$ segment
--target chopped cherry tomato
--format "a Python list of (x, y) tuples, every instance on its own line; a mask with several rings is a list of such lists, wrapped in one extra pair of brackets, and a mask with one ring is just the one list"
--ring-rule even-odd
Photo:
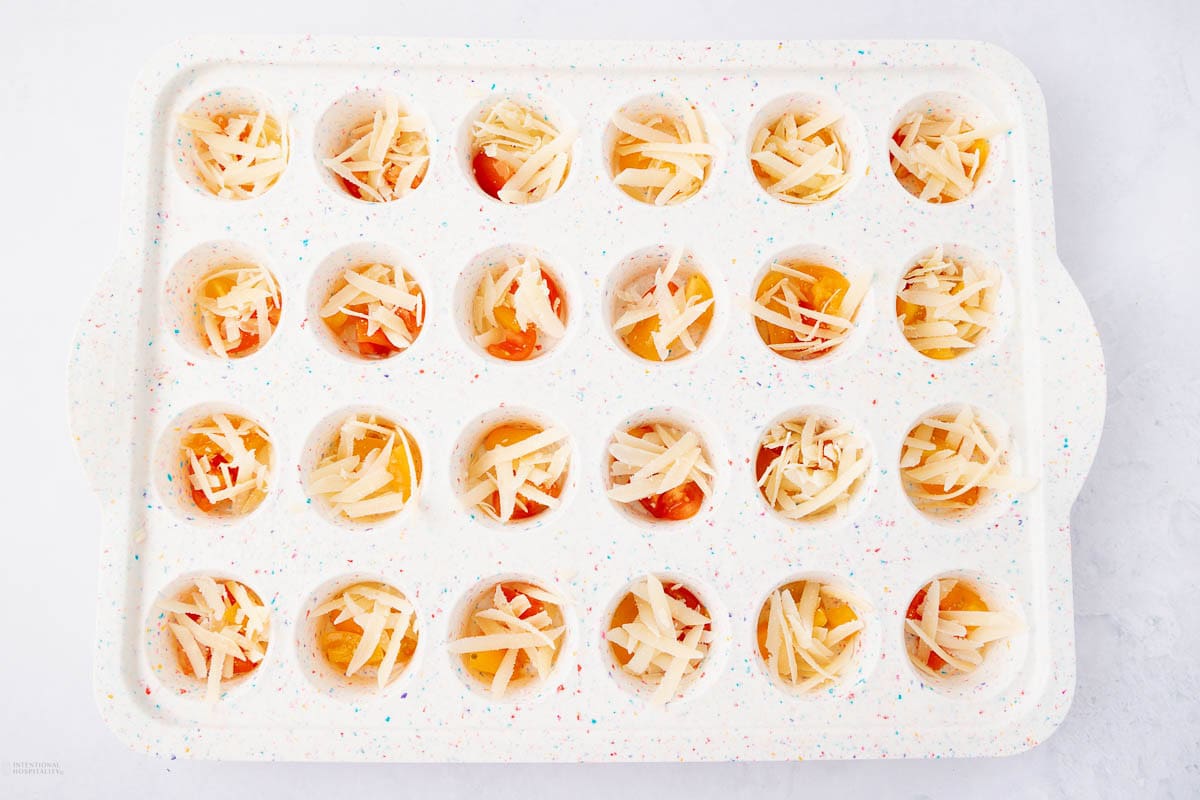
[(699, 609), (701, 606), (700, 602), (694, 593), (687, 588), (679, 584), (664, 587), (665, 594), (681, 602), (690, 609), (695, 610)]
[(537, 346), (537, 327), (531, 324), (526, 331), (517, 331), (505, 330), (505, 340), (487, 346), (486, 351), (493, 356), (506, 360), (515, 361), (528, 360), (534, 353)]
[(235, 659), (233, 662), (233, 666), (232, 670), (235, 675), (245, 674), (253, 670), (257, 665), (247, 659)]
[(472, 170), (478, 184), (483, 191), (490, 196), (498, 199), (499, 192), (514, 172), (509, 165), (497, 159), (491, 157), (481, 150), (475, 154), (472, 160)]
[(688, 481), (680, 486), (663, 493), (640, 499), (641, 505), (653, 516), (658, 519), (677, 520), (689, 519), (697, 513), (703, 505), (704, 499), (703, 493), (697, 484), (693, 481)]
[(927, 659), (927, 665), (934, 671), (940, 670), (946, 663), (937, 653), (931, 651)]
[[(526, 619), (536, 615), (544, 610), (544, 606), (539, 600), (525, 595), (530, 604), (528, 609), (519, 616), (519, 619)], [(511, 602), (519, 593), (515, 590), (507, 586), (502, 585), (501, 589), (504, 596), (507, 601)]]
[(782, 452), (782, 448), (774, 448), (760, 447), (756, 459), (756, 479), (761, 479), (770, 465)]
[(906, 614), (906, 618), (919, 621), (923, 618), (921, 610), (925, 601), (927, 591), (923, 588), (916, 593), (911, 601)]

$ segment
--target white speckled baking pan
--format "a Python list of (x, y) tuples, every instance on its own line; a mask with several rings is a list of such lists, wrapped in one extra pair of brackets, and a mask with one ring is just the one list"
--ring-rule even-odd
[[(103, 716), (121, 739), (142, 753), (219, 759), (573, 761), (781, 759), (998, 755), (1025, 750), (1047, 738), (1067, 713), (1075, 681), (1069, 515), (1100, 436), (1105, 400), (1102, 356), (1093, 321), (1055, 252), (1048, 141), (1042, 95), (1029, 71), (1002, 49), (971, 42), (831, 42), (667, 43), (424, 41), (370, 38), (219, 38), (185, 40), (154, 59), (133, 91), (127, 135), (119, 253), (84, 314), (70, 362), (70, 424), (103, 510), (94, 690)], [(900, 440), (922, 411), (961, 400), (986, 408), (1010, 424), (1021, 472), (1039, 479), (1035, 489), (979, 518), (956, 526), (929, 522), (907, 502), (896, 474)], [(456, 607), (477, 583), (502, 573), (536, 576), (568, 597), (569, 641), (556, 674), (543, 691), (514, 702), (494, 702), (468, 687), (446, 650)], [(307, 503), (299, 473), (307, 439), (328, 414), (357, 404), (389, 409), (418, 438), (426, 464), (419, 506), (371, 532), (335, 525)], [(455, 444), (473, 421), (502, 405), (522, 407), (565, 424), (575, 445), (569, 502), (528, 529), (509, 531), (479, 523), (457, 502)], [(828, 406), (860, 422), (876, 455), (865, 503), (844, 525), (789, 525), (768, 511), (753, 486), (752, 459), (761, 430), (788, 408)], [(273, 608), (272, 644), (265, 664), (209, 709), (196, 691), (180, 694), (172, 663), (159, 657), (151, 604), (175, 580), (202, 570), (241, 578)], [(718, 638), (702, 675), (679, 702), (655, 709), (613, 678), (602, 639), (606, 611), (630, 579), (648, 571), (686, 575), (707, 597)], [(216, 525), (187, 517), (164, 492), (155, 454), (174, 419), (205, 403), (243, 408), (269, 427), (279, 454), (273, 492), (261, 509), (237, 524)], [(329, 582), (362, 573), (388, 580), (415, 601), (423, 632), (414, 667), (389, 691), (348, 695), (322, 683), (305, 662), (303, 610)], [(873, 606), (854, 674), (838, 689), (805, 698), (784, 694), (767, 679), (754, 649), (754, 621), (766, 593), (786, 578), (807, 572), (835, 576), (854, 585)], [(817, 244), (875, 276), (855, 340), (825, 362), (785, 362), (767, 351), (732, 298), (749, 293), (772, 255)], [(717, 461), (719, 494), (697, 522), (667, 529), (634, 523), (604, 496), (603, 453), (610, 432), (642, 410), (667, 407), (697, 421)], [(309, 289), (324, 262), (341, 248), (370, 244), (401, 253), (430, 300), (426, 327), (412, 350), (383, 363), (353, 363), (332, 353), (315, 329)], [(498, 364), (467, 345), (460, 331), (457, 286), (478, 253), (513, 242), (538, 247), (561, 273), (574, 311), (566, 341), (532, 364)], [(426, 182), (409, 197), (380, 207), (352, 201), (325, 180), (313, 151), (323, 112), (356, 88), (394, 90), (431, 119), (433, 160)], [(718, 314), (702, 354), (660, 367), (636, 362), (615, 345), (602, 307), (610, 276), (627, 255), (658, 244), (685, 244), (714, 281)], [(295, 152), (281, 183), (252, 202), (222, 202), (194, 191), (176, 169), (174, 118), (200, 96), (234, 87), (252, 90), (289, 118)], [(898, 280), (915, 255), (939, 241), (971, 246), (1003, 271), (1007, 310), (1001, 336), (966, 359), (931, 363), (907, 346), (890, 312)], [(985, 682), (950, 694), (924, 685), (906, 659), (901, 636), (904, 609), (920, 585), (943, 570), (977, 572), (1024, 617), (1028, 631), (992, 658)], [(665, 91), (696, 103), (722, 151), (700, 195), (679, 207), (652, 208), (631, 201), (611, 185), (601, 152), (608, 115), (631, 98)], [(567, 114), (581, 129), (566, 187), (546, 203), (510, 208), (490, 201), (471, 183), (462, 146), (464, 121), (490, 94), (525, 93)], [(747, 137), (757, 114), (771, 102), (799, 92), (837, 99), (860, 134), (857, 178), (830, 203), (795, 208), (766, 198), (747, 165)], [(227, 363), (198, 353), (174, 322), (173, 270), (217, 245), (258, 253), (283, 284), (282, 327), (261, 353)], [(891, 176), (885, 147), (897, 115), (916, 97), (949, 91), (1005, 123), (985, 183), (969, 200), (942, 207), (917, 202)]]

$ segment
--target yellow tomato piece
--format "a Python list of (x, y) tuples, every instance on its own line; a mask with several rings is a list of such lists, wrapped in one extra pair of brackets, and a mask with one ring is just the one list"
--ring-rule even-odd
[(946, 611), (989, 611), (988, 606), (976, 592), (960, 580), (942, 599), (939, 608)]
[(503, 329), (516, 333), (525, 332), (518, 323), (514, 309), (504, 306), (496, 306), (493, 311), (496, 321)]
[(215, 299), (227, 295), (236, 284), (234, 278), (226, 276), (222, 277), (214, 278), (206, 282), (204, 289), (207, 296)]
[[(331, 664), (344, 668), (349, 664), (362, 638), (360, 634), (351, 632), (334, 630), (326, 634), (321, 642), (327, 659)], [(384, 654), (384, 649), (381, 642), (364, 664), (371, 666), (378, 666), (382, 661)]]
[(822, 608), (818, 607), (814, 613), (813, 626), (816, 627), (826, 627), (827, 623), (827, 618), (826, 614)]
[(414, 477), (402, 442), (397, 441), (392, 451), (388, 467), (389, 472), (393, 477), (390, 488), (395, 491), (399, 491), (406, 499), (412, 496), (413, 487), (420, 475), (421, 465), (419, 454), (411, 440), (408, 440), (412, 459), (412, 467), (417, 472)]
[(827, 616), (830, 630), (841, 625), (854, 621), (857, 617), (853, 610), (847, 605), (839, 605), (828, 609), (826, 616)]
[(660, 329), (660, 318), (656, 315), (637, 322), (624, 336), (625, 343), (633, 353), (647, 360), (654, 361), (661, 361), (653, 340), (652, 335)]
[(897, 297), (896, 304), (896, 315), (901, 318), (904, 324), (913, 324), (919, 321), (923, 318), (923, 310), (921, 306), (915, 304)]
[(505, 650), (494, 650), (468, 654), (465, 659), (470, 668), (482, 674), (489, 675), (494, 675), (498, 671), (505, 654)]
[(501, 424), (488, 432), (484, 438), (483, 443), (484, 450), (490, 450), (499, 446), (510, 446), (525, 440), (538, 433), (541, 429), (522, 423)]

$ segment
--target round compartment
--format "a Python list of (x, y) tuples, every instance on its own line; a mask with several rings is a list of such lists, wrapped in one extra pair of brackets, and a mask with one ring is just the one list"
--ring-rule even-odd
[[(948, 365), (977, 363), (994, 352), (1007, 334), (1012, 315), (1012, 292), (1004, 285), (1007, 275), (977, 249), (959, 243), (946, 243), (924, 249), (921, 253), (907, 262), (896, 284), (896, 321), (899, 332), (912, 351), (921, 357), (922, 362)], [(939, 246), (943, 249), (943, 259), (993, 275), (995, 282), (991, 288), (990, 311), (992, 318), (991, 324), (969, 339), (975, 347), (961, 349), (948, 356), (943, 348), (937, 355), (917, 349), (915, 344), (904, 333), (905, 322), (900, 312), (900, 293), (904, 288), (909, 271), (930, 258)]]
[(220, 240), (203, 243), (192, 248), (179, 259), (169, 273), (164, 287), (163, 326), (174, 333), (174, 338), (189, 354), (199, 358), (222, 359), (210, 346), (198, 297), (202, 282), (215, 273), (228, 269), (244, 266), (257, 267), (277, 289), (279, 300), (278, 321), (273, 324), (270, 335), (264, 340), (260, 338), (256, 344), (226, 355), (230, 359), (247, 358), (265, 349), (278, 333), (280, 325), (285, 320), (282, 290), (277, 278), (267, 265), (267, 259), (255, 249), (232, 240)]
[[(765, 282), (776, 265), (790, 266), (813, 265), (838, 273), (844, 281), (849, 281), (852, 288), (861, 282), (861, 300), (851, 320), (853, 326), (848, 334), (833, 344), (825, 344), (837, 338), (830, 326), (822, 325), (821, 329), (831, 333), (811, 338), (822, 342), (811, 347), (782, 350), (771, 347), (767, 337), (771, 331), (782, 331), (776, 335), (782, 347), (800, 343), (794, 332), (777, 325), (769, 325), (753, 314), (750, 320), (762, 345), (777, 357), (802, 364), (809, 368), (824, 368), (842, 361), (857, 351), (866, 339), (876, 311), (874, 294), (872, 290), (873, 276), (870, 271), (860, 268), (839, 252), (829, 247), (816, 244), (806, 244), (788, 248), (775, 254), (756, 274), (751, 290), (750, 301), (757, 302)], [(843, 286), (834, 286), (831, 291), (836, 295), (838, 290), (847, 291)], [(788, 278), (791, 284), (798, 285), (799, 278)], [(787, 341), (784, 333), (789, 334), (791, 341)], [(814, 296), (811, 302), (816, 303), (818, 298)], [(829, 308), (824, 302), (821, 307)]]
[[(546, 415), (521, 406), (501, 406), (477, 417), (466, 426), (456, 441), (451, 456), (450, 473), (453, 477), (452, 492), (460, 499), (464, 512), (473, 520), (495, 530), (507, 532), (528, 530), (545, 526), (561, 514), (570, 504), (578, 487), (572, 462), (577, 451), (571, 432)], [(564, 444), (568, 452), (568, 462), (559, 480), (558, 505), (552, 508), (545, 508), (529, 516), (503, 521), (469, 501), (469, 494), (474, 484), (468, 474), (470, 466), (488, 435), (500, 427), (515, 426), (546, 430), (557, 427), (565, 432)]]
[[(579, 295), (552, 258), (536, 247), (518, 244), (508, 244), (491, 248), (475, 256), (460, 276), (455, 289), (453, 304), (460, 334), (468, 348), (489, 362), (507, 365), (545, 364), (543, 360), (574, 336), (576, 319), (582, 312), (575, 300)], [(503, 275), (511, 258), (521, 262), (532, 258), (549, 279), (552, 304), (556, 290), (562, 307), (558, 316), (563, 325), (564, 335), (557, 339), (549, 338), (539, 328), (535, 337), (530, 343), (527, 326), (507, 339), (493, 344), (491, 350), (481, 344), (477, 337), (483, 330), (477, 329), (473, 305), (482, 290), (482, 281), (489, 275), (495, 280)]]
[[(314, 152), (317, 170), (325, 183), (336, 195), (359, 203), (384, 204), (410, 198), (428, 179), (432, 161), (432, 144), (434, 137), (427, 118), (410, 99), (397, 92), (382, 88), (355, 90), (336, 100), (319, 119), (314, 133)], [(374, 177), (350, 171), (353, 178), (368, 185), (374, 196), (333, 171), (325, 162), (341, 155), (361, 138), (373, 134), (371, 130), (357, 130), (372, 122), (377, 111), (383, 116), (380, 120), (386, 123), (388, 98), (394, 99), (404, 132), (394, 136), (404, 160), (397, 158), (391, 162), (392, 173), (384, 169), (381, 186), (374, 183)], [(424, 158), (424, 167), (416, 167), (422, 154)], [(413, 165), (402, 182), (398, 179)], [(396, 187), (406, 186), (410, 187), (396, 192)], [(358, 160), (354, 157), (345, 160)]]
[[(420, 630), (421, 615), (409, 596), (381, 577), (364, 573), (354, 573), (325, 582), (308, 597), (298, 618), (297, 633), (297, 653), (301, 669), (309, 681), (319, 693), (344, 702), (360, 703), (391, 694), (399, 686), (403, 686), (417, 670), (425, 649), (425, 642)], [(412, 607), (410, 626), (401, 640), (394, 665), (384, 685), (379, 684), (379, 664), (369, 664), (375, 657), (374, 652), (368, 662), (349, 676), (345, 675), (348, 663), (343, 668), (341, 658), (352, 648), (354, 631), (336, 629), (329, 612), (318, 616), (313, 613), (341, 594), (362, 584), (397, 595)], [(339, 663), (335, 665), (328, 654), (331, 649), (338, 654)], [(338, 641), (328, 640), (331, 634), (335, 636), (349, 635)], [(352, 620), (344, 620), (341, 625), (347, 629)], [(359, 626), (359, 636), (366, 632)], [(389, 656), (386, 647), (382, 655)], [(398, 629), (394, 625), (389, 634)]]
[(682, 678), (672, 697), (664, 703), (656, 703), (653, 699), (661, 682), (626, 671), (624, 664), (629, 662), (627, 650), (618, 655), (618, 650), (624, 650), (608, 639), (610, 630), (633, 620), (637, 608), (631, 598), (636, 586), (645, 584), (647, 575), (643, 574), (626, 584), (609, 602), (602, 616), (603, 626), (600, 632), (600, 644), (608, 674), (620, 688), (654, 707), (676, 709), (700, 696), (716, 680), (724, 661), (729, 637), (727, 615), (716, 600), (716, 594), (700, 581), (676, 573), (657, 572), (652, 575), (660, 581), (665, 590), (680, 586), (693, 596), (710, 621), (711, 639), (707, 652)]
[[(578, 137), (578, 126), (563, 106), (547, 98), (519, 91), (510, 91), (491, 94), (475, 106), (464, 119), (458, 135), (459, 162), (467, 182), (482, 198), (503, 205), (542, 204), (564, 194), (575, 167), (574, 153)], [(566, 151), (569, 160), (556, 190), (548, 192), (540, 198), (523, 203), (514, 203), (501, 200), (483, 187), (476, 173), (475, 159), (480, 150), (474, 129), (476, 123), (485, 119), (493, 107), (504, 101), (511, 102), (536, 114), (545, 122), (557, 129), (560, 135), (571, 136), (571, 142)]]
[[(414, 260), (398, 248), (380, 242), (362, 242), (344, 246), (333, 251), (319, 265), (310, 282), (307, 299), (308, 321), (323, 349), (342, 359), (355, 363), (384, 361), (406, 354), (423, 345), (422, 333), (429, 324), (430, 299), (426, 288), (429, 284)], [(352, 347), (348, 339), (357, 337), (354, 332), (336, 333), (320, 312), (340, 288), (346, 285), (344, 276), (347, 271), (361, 272), (363, 268), (378, 264), (391, 268), (393, 277), (396, 270), (401, 270), (409, 281), (416, 284), (415, 291), (421, 298), (419, 311), (411, 311), (416, 325), (414, 333), (409, 321), (404, 321), (412, 342), (405, 348), (396, 350), (396, 343), (386, 337), (377, 345), (370, 343), (372, 354), (363, 354), (362, 345), (356, 344)], [(379, 338), (378, 329), (372, 342)]]
[[(244, 522), (261, 513), (277, 490), (277, 466), (280, 461), (278, 442), (270, 432), (275, 428), (269, 419), (265, 425), (260, 417), (232, 404), (215, 402), (197, 405), (183, 411), (174, 418), (160, 435), (152, 464), (157, 492), (164, 504), (184, 520), (193, 524), (221, 526)], [(221, 414), (250, 421), (264, 433), (270, 445), (270, 454), (264, 493), (259, 501), (240, 513), (214, 513), (203, 510), (193, 498), (193, 491), (188, 477), (191, 469), (183, 450), (190, 429), (205, 420)]]
[[(196, 115), (207, 118), (257, 112), (261, 110), (280, 132), (284, 162), (290, 161), (290, 150), (293, 137), (287, 118), (271, 100), (261, 93), (250, 89), (238, 87), (227, 87), (210, 91), (192, 102), (184, 111), (183, 115)], [(288, 174), (286, 162), (281, 173), (258, 194), (252, 197), (229, 196), (223, 197), (208, 186), (200, 174), (196, 161), (198, 140), (194, 132), (175, 121), (175, 137), (172, 156), (178, 174), (182, 181), (204, 196), (225, 200), (247, 201), (259, 199), (281, 183)]]
[(914, 98), (903, 106), (894, 118), (888, 132), (888, 142), (885, 146), (888, 154), (888, 170), (912, 202), (933, 205), (953, 205), (959, 201), (955, 199), (920, 201), (924, 183), (912, 176), (900, 178), (895, 175), (890, 147), (894, 137), (906, 120), (912, 115), (918, 113), (940, 119), (950, 120), (960, 118), (972, 126), (974, 130), (984, 132), (982, 137), (988, 141), (988, 152), (976, 174), (972, 189), (961, 200), (976, 201), (982, 192), (996, 183), (1004, 160), (1005, 134), (996, 116), (983, 103), (968, 95), (952, 92), (931, 92)]
[[(496, 586), (519, 590), (524, 585), (531, 586), (557, 599), (557, 604), (543, 598), (539, 603), (550, 619), (543, 631), (561, 627), (563, 632), (556, 639), (557, 646), (550, 655), (549, 670), (540, 678), (526, 651), (519, 651), (513, 677), (501, 695), (494, 694), (491, 681), (487, 681), (488, 669), (499, 666), (502, 650), (486, 651), (473, 654), (456, 652), (451, 646), (447, 651), (452, 671), (476, 694), (492, 702), (525, 704), (543, 697), (547, 689), (560, 683), (565, 664), (569, 659), (566, 655), (574, 645), (574, 623), (568, 612), (568, 603), (562, 593), (554, 590), (553, 584), (529, 575), (506, 573), (482, 580), (472, 586), (457, 602), (449, 617), (450, 645), (466, 637), (481, 635), (481, 630), (471, 618), (476, 612), (495, 607), (493, 600)], [(522, 620), (535, 618), (539, 611), (532, 604), (521, 616)], [(515, 597), (505, 592), (506, 599), (512, 601)]]
[[(701, 264), (690, 248), (660, 244), (636, 251), (624, 257), (611, 272), (606, 282), (602, 303), (608, 333), (619, 350), (643, 368), (661, 368), (672, 365), (692, 366), (697, 359), (711, 352), (722, 335), (726, 323), (727, 291), (722, 278)], [(636, 323), (618, 332), (615, 326), (634, 296), (644, 296), (645, 292), (653, 288), (657, 271), (666, 268), (675, 253), (682, 251), (679, 266), (671, 282), (687, 295), (688, 279), (697, 275), (706, 283), (713, 302), (708, 310), (712, 312), (707, 325), (695, 324), (689, 326), (697, 349), (689, 351), (681, 344), (671, 349), (667, 360), (656, 360), (646, 356), (658, 354), (651, 335), (659, 326), (650, 322)], [(631, 337), (636, 344), (630, 344)]]
[[(860, 120), (836, 97), (807, 93), (794, 93), (777, 98), (763, 106), (753, 119), (746, 137), (746, 154), (748, 168), (767, 197), (789, 205), (808, 205), (824, 203), (849, 193), (866, 173), (869, 160), (865, 131)], [(830, 143), (838, 144), (846, 181), (833, 191), (821, 190), (808, 197), (798, 191), (774, 193), (769, 190), (779, 179), (769, 174), (753, 160), (758, 135), (765, 129), (773, 129), (785, 115), (793, 115), (808, 122), (829, 114), (841, 114), (837, 119), (818, 131), (832, 134)]]
[[(306, 441), (300, 462), (305, 493), (311, 500), (311, 505), (329, 522), (350, 530), (367, 531), (393, 524), (419, 506), (421, 485), (424, 479), (425, 468), (420, 447), (412, 432), (403, 425), (399, 416), (376, 406), (356, 405), (339, 409), (318, 422)], [(375, 425), (403, 433), (409, 447), (413, 465), (416, 469), (416, 485), (409, 488), (409, 496), (400, 509), (389, 508), (376, 513), (353, 518), (333, 505), (328, 491), (318, 492), (314, 474), (325, 458), (337, 455), (341, 428), (353, 417), (375, 417)], [(403, 443), (398, 437), (393, 447), (394, 457), (388, 468), (394, 482), (400, 481), (397, 490), (403, 495), (406, 486), (391, 470), (409, 462), (398, 448)], [(368, 499), (380, 490), (374, 490), (363, 499)]]
[[(776, 416), (761, 432), (756, 443), (752, 463), (754, 467), (752, 475), (756, 493), (767, 509), (777, 518), (793, 526), (802, 526), (811, 530), (824, 530), (849, 525), (862, 514), (875, 490), (876, 471), (875, 464), (875, 449), (864, 425), (852, 416), (827, 406), (807, 405), (794, 408)], [(847, 431), (861, 446), (859, 460), (864, 466), (858, 476), (850, 483), (842, 510), (836, 505), (825, 505), (800, 518), (789, 515), (771, 503), (758, 482), (769, 463), (766, 459), (763, 443), (772, 429), (785, 423), (803, 423), (811, 417), (826, 423), (825, 433), (831, 427), (835, 430), (845, 427)], [(811, 500), (821, 496), (819, 491)], [(798, 439), (801, 433), (792, 433)], [(803, 490), (798, 488), (795, 495)]]
[[(979, 699), (997, 694), (1010, 685), (1024, 662), (1028, 647), (1028, 634), (1025, 615), (1016, 593), (1012, 588), (972, 570), (947, 570), (924, 581), (905, 597), (905, 608), (897, 614), (901, 617), (900, 638), (901, 656), (913, 677), (924, 685), (948, 697), (964, 699)], [(992, 611), (1000, 612), (1010, 616), (1015, 632), (1004, 638), (987, 643), (982, 652), (982, 662), (971, 671), (933, 676), (923, 671), (913, 662), (912, 649), (917, 638), (908, 625), (908, 610), (919, 593), (933, 581), (947, 578), (962, 581)]]
[[(610, 115), (602, 140), (601, 160), (605, 165), (611, 184), (623, 199), (632, 199), (648, 206), (682, 206), (703, 195), (711, 177), (720, 167), (722, 145), (714, 140), (721, 130), (719, 125), (711, 122), (698, 106), (677, 95), (665, 93), (639, 95), (626, 103)], [(630, 155), (620, 156), (616, 151), (623, 138), (630, 138), (614, 124), (613, 118), (618, 112), (638, 124), (657, 117), (664, 120), (675, 119), (684, 125), (684, 114), (689, 107), (694, 111), (702, 137), (700, 141), (711, 149), (707, 165), (702, 165), (702, 177), (698, 177), (699, 185), (689, 191), (676, 194), (664, 204), (657, 203), (661, 190), (647, 199), (644, 189), (619, 185), (615, 181), (619, 172), (626, 167), (644, 168), (649, 165), (640, 163), (646, 158), (639, 158), (637, 163), (619, 163), (620, 158), (630, 158)], [(630, 144), (637, 144), (631, 139)]]
[[(756, 660), (761, 673), (773, 686), (786, 694), (803, 698), (843, 697), (866, 680), (878, 657), (879, 635), (873, 608), (861, 591), (849, 581), (827, 572), (811, 571), (792, 575), (777, 584), (759, 602), (754, 620), (752, 647), (759, 656)], [(821, 585), (820, 606), (827, 616), (826, 631), (831, 632), (844, 621), (830, 621), (825, 601), (826, 596), (833, 598), (835, 603), (848, 606), (863, 627), (854, 634), (850, 643), (839, 649), (830, 648), (836, 655), (848, 651), (847, 660), (834, 674), (833, 679), (806, 686), (804, 681), (788, 681), (770, 669), (767, 658), (766, 640), (771, 598), (776, 591), (788, 589), (799, 607), (801, 584), (815, 582)], [(798, 654), (796, 658), (798, 664), (805, 663)], [(817, 656), (809, 651), (809, 656), (816, 660)], [(831, 662), (827, 662), (821, 666), (828, 668)]]
[[(923, 509), (912, 494), (919, 487), (906, 473), (902, 466), (896, 471), (905, 496), (916, 512), (924, 518), (940, 524), (958, 527), (969, 524), (976, 528), (992, 523), (1002, 515), (1009, 506), (1016, 492), (1011, 490), (995, 490), (988, 488), (981, 488), (976, 492), (974, 501), (966, 508), (954, 508), (942, 511)], [(1011, 429), (1002, 416), (986, 408), (967, 403), (950, 403), (933, 407), (914, 419), (905, 429), (905, 435), (899, 448), (901, 459), (906, 448), (903, 442), (908, 439), (924, 420), (933, 417), (955, 416), (966, 406), (971, 407), (981, 430), (991, 436), (991, 442), (1000, 442), (1000, 462), (1008, 475), (1019, 475), (1020, 464), (1015, 449), (1010, 439)]]
[[(146, 618), (144, 646), (150, 670), (162, 686), (173, 695), (204, 703), (207, 695), (206, 681), (184, 671), (189, 661), (170, 627), (171, 613), (159, 608), (160, 602), (179, 600), (181, 595), (189, 591), (198, 577), (209, 577), (219, 582), (233, 581), (242, 585), (252, 600), (264, 604), (261, 596), (247, 582), (219, 570), (187, 573), (168, 583), (156, 596)], [(276, 648), (271, 645), (273, 618), (268, 618), (268, 632), (263, 659), (247, 671), (235, 673), (231, 678), (221, 678), (219, 699), (225, 703), (254, 686), (269, 664)]]
[[(615, 442), (617, 432), (626, 433), (641, 426), (659, 424), (670, 426), (682, 434), (693, 431), (699, 440), (699, 446), (705, 460), (714, 474), (707, 477), (709, 491), (707, 495), (700, 493), (698, 500), (688, 491), (686, 500), (682, 497), (676, 498), (678, 503), (690, 502), (696, 506), (696, 511), (689, 516), (678, 519), (656, 515), (649, 506), (657, 506), (660, 514), (668, 511), (660, 504), (670, 499), (661, 494), (656, 502), (644, 503), (640, 500), (622, 502), (608, 497), (614, 508), (626, 519), (642, 526), (649, 526), (656, 530), (675, 530), (712, 521), (716, 507), (725, 490), (728, 470), (728, 459), (712, 445), (720, 440), (716, 427), (708, 420), (694, 413), (672, 406), (647, 408), (627, 417), (616, 427), (606, 442), (601, 465), (602, 484), (607, 494), (614, 485), (612, 470), (614, 458), (609, 449)], [(680, 487), (690, 484), (696, 487), (696, 482), (688, 481)]]

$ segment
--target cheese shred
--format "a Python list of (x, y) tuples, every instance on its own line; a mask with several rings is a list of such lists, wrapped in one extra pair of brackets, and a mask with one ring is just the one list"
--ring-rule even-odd
[(371, 119), (362, 121), (349, 130), (344, 150), (322, 161), (324, 166), (336, 176), (349, 194), (367, 202), (387, 202), (401, 198), (418, 187), (424, 178), (430, 160), (425, 121), (417, 116), (403, 112), (396, 97), (389, 95), (383, 99), (383, 108), (375, 110)]
[(995, 306), (1000, 277), (994, 270), (979, 268), (960, 259), (947, 257), (940, 244), (925, 258), (910, 268), (904, 276), (896, 301), (896, 309), (905, 337), (917, 351), (931, 358), (943, 360), (953, 358), (975, 347), (976, 343), (992, 326), (995, 320)]
[(308, 614), (316, 622), (314, 630), (316, 643), (330, 665), (349, 678), (357, 675), (373, 679), (380, 690), (402, 674), (415, 652), (418, 638), (418, 626), (414, 608), (403, 595), (391, 587), (377, 582), (363, 582), (342, 589)]
[(756, 467), (759, 491), (770, 506), (788, 519), (799, 520), (844, 515), (856, 491), (861, 487), (870, 464), (864, 441), (843, 422), (813, 413), (799, 418), (778, 423), (770, 428), (760, 442)]
[(798, 692), (813, 692), (834, 684), (844, 676), (852, 663), (864, 624), (858, 614), (867, 608), (863, 601), (830, 584), (809, 580), (789, 584), (773, 591), (760, 612), (758, 623), (759, 650), (770, 676), (785, 686)]
[(934, 515), (952, 515), (975, 509), (986, 497), (985, 492), (996, 490), (1015, 492), (1027, 491), (1037, 482), (1030, 478), (1020, 478), (1010, 475), (1007, 460), (1008, 440), (983, 423), (975, 409), (966, 404), (955, 409), (928, 416), (909, 431), (902, 448), (900, 468), (905, 490), (918, 510)]
[(502, 699), (509, 690), (544, 681), (549, 675), (561, 651), (565, 632), (561, 599), (538, 585), (516, 581), (499, 584), (479, 597), (469, 612), (462, 636), (450, 643), (449, 652), (459, 655), (468, 672), (487, 685), (492, 696)]
[(258, 196), (275, 184), (288, 164), (290, 145), (286, 124), (260, 109), (237, 111), (214, 115), (182, 114), (178, 123), (190, 141), (187, 153), (199, 179), (211, 193), (221, 198), (241, 200)]
[(888, 144), (893, 172), (904, 187), (921, 200), (933, 203), (953, 202), (964, 198), (975, 189), (989, 154), (989, 138), (1003, 131), (998, 125), (978, 130), (961, 117), (946, 117), (932, 113), (915, 112), (904, 119)]
[(629, 592), (617, 606), (605, 637), (621, 669), (654, 689), (649, 701), (661, 706), (675, 699), (686, 681), (698, 674), (713, 642), (710, 618), (706, 609), (688, 589), (680, 584), (665, 586), (656, 576), (648, 575), (633, 584)]
[(309, 492), (326, 503), (334, 514), (356, 522), (368, 523), (381, 521), (396, 514), (417, 497), (422, 467), (420, 453), (410, 434), (395, 423), (372, 414), (355, 413), (343, 421), (334, 440), (309, 477)]
[(845, 186), (849, 179), (848, 152), (836, 128), (843, 115), (835, 111), (824, 111), (816, 114), (789, 111), (757, 132), (752, 143), (750, 157), (755, 174), (763, 188), (773, 197), (787, 203), (810, 204), (829, 199)]
[(260, 665), (266, 654), (270, 632), (270, 611), (253, 591), (237, 581), (200, 576), (173, 598), (159, 601), (156, 606), (161, 613), (165, 628), (170, 631), (176, 650), (178, 667), (183, 674), (204, 682), (206, 687), (205, 699), (210, 706), (220, 698), (222, 682), (250, 673)]
[(630, 196), (640, 201), (659, 206), (679, 203), (695, 195), (708, 177), (717, 148), (709, 141), (700, 117), (694, 106), (686, 104), (681, 115), (651, 112), (631, 115), (623, 111), (614, 114), (610, 122), (618, 133), (610, 156), (614, 183)]

